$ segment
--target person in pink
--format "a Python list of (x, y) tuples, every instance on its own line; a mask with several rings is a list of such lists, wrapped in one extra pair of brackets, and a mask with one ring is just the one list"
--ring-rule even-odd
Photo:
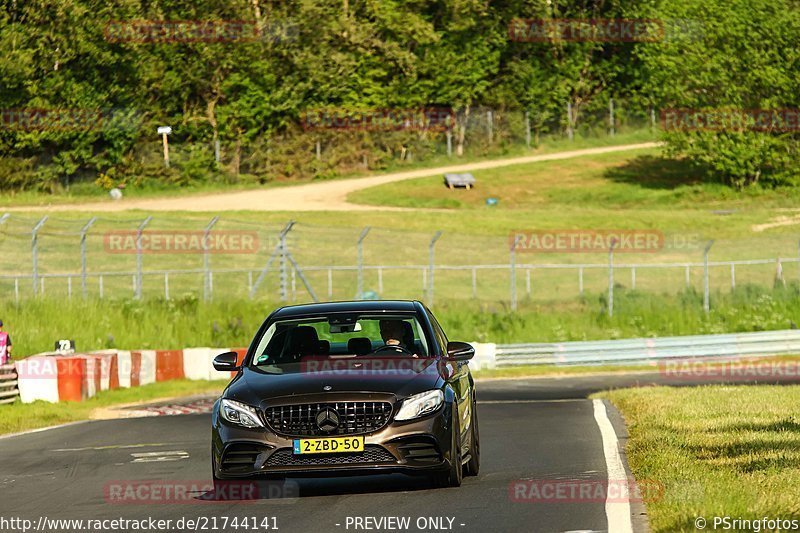
[(11, 360), (12, 343), (10, 335), (5, 331), (3, 329), (3, 322), (4, 321), (0, 320), (0, 365), (5, 365)]

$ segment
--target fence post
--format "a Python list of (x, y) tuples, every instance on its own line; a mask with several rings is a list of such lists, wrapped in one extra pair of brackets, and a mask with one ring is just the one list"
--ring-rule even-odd
[(690, 288), (690, 265), (686, 264), (688, 265), (685, 265), (685, 282), (686, 288)]
[(493, 142), (493, 114), (492, 110), (488, 110), (487, 113), (488, 135), (488, 140), (490, 144)]
[(447, 154), (448, 158), (452, 157), (452, 129), (448, 129), (446, 132)]
[(371, 228), (367, 225), (360, 234), (357, 243), (357, 299), (363, 299), (363, 240), (365, 239)]
[(476, 268), (472, 268), (472, 295), (473, 299), (477, 299), (477, 270)]
[(87, 235), (89, 230), (96, 221), (96, 217), (92, 217), (83, 227), (80, 234), (81, 271), (81, 278), (82, 294), (85, 299), (87, 296), (87, 266), (86, 245)]
[(296, 221), (290, 220), (287, 224), (281, 231), (278, 238), (278, 243), (254, 282), (252, 280), (252, 271), (248, 273), (249, 293), (250, 299), (254, 298), (257, 289), (265, 277), (277, 255), (281, 255), (281, 269), (280, 273), (281, 279), (281, 294), (285, 297), (286, 255), (286, 245), (285, 236), (293, 227)]
[(378, 267), (377, 271), (378, 275), (378, 290), (379, 294), (383, 294), (383, 271), (382, 267)]
[(613, 251), (617, 243), (617, 239), (612, 239), (609, 249), (608, 263), (609, 265), (608, 292), (608, 316), (613, 318), (613, 311), (614, 279), (613, 254)]
[(526, 293), (529, 298), (531, 295), (531, 271), (529, 267), (527, 270), (526, 268)]
[(785, 286), (785, 280), (783, 275), (783, 271), (782, 264), (780, 257), (776, 258), (776, 282), (781, 284)]
[(99, 277), (98, 281), (99, 285), (99, 296), (101, 300), (102, 300), (104, 296), (104, 290), (103, 277), (102, 273)]
[(15, 277), (14, 281), (15, 301), (17, 303), (19, 303), (19, 279)]
[(332, 300), (332, 293), (333, 289), (332, 284), (332, 269), (328, 268), (327, 272), (328, 292), (328, 301)]
[(136, 249), (137, 269), (135, 281), (135, 297), (137, 300), (142, 298), (142, 286), (143, 282), (142, 273), (142, 259), (143, 261), (142, 252), (141, 239), (144, 228), (147, 226), (152, 219), (152, 216), (148, 216), (137, 228), (136, 241)]
[(219, 216), (214, 216), (207, 225), (204, 230), (203, 243), (203, 258), (204, 280), (204, 301), (210, 301), (212, 293), (211, 276), (209, 265), (209, 249), (208, 240), (212, 229), (219, 220)]
[(279, 280), (280, 300), (285, 302), (288, 298), (287, 277), (287, 257), (286, 236), (286, 232), (282, 232), (279, 237)]
[(34, 296), (38, 295), (39, 287), (38, 258), (38, 232), (47, 220), (49, 216), (45, 216), (38, 221), (31, 231), (32, 239), (31, 245), (32, 247), (32, 283)]
[(531, 148), (531, 135), (530, 124), (529, 111), (526, 110), (525, 113), (526, 143), (527, 148)]
[(704, 250), (704, 294), (703, 303), (705, 314), (709, 313), (710, 308), (709, 301), (709, 277), (708, 258), (710, 249), (715, 241), (711, 239), (706, 246)]
[(435, 244), (442, 234), (442, 231), (437, 231), (432, 238), (429, 245), (429, 269), (430, 273), (428, 283), (428, 305), (433, 307), (434, 297), (434, 250)]
[(734, 290), (736, 285), (735, 278), (735, 265), (733, 262), (730, 264), (731, 284), (731, 290)]
[(517, 310), (517, 299), (516, 276), (516, 256), (515, 258), (517, 240), (519, 236), (515, 236), (511, 243), (510, 254), (510, 281), (511, 303), (512, 312)]
[(317, 140), (316, 143), (315, 148), (316, 154), (316, 158), (319, 162), (321, 159), (321, 145), (319, 140)]
[(579, 266), (578, 271), (579, 291), (579, 295), (582, 296), (584, 291), (584, 268), (583, 266)]
[(567, 135), (569, 140), (572, 141), (574, 137), (574, 134), (572, 124), (572, 105), (570, 100), (567, 103)]
[(631, 286), (632, 290), (636, 290), (636, 269), (635, 267), (631, 267)]
[(70, 299), (71, 301), (72, 293), (72, 276), (70, 275), (67, 276), (68, 288), (68, 299)]
[(169, 300), (170, 299), (169, 286), (169, 273), (167, 270), (164, 275), (164, 282), (165, 296), (165, 300)]
[(609, 98), (609, 130), (611, 137), (615, 136), (615, 131), (614, 110), (614, 103), (613, 98)]

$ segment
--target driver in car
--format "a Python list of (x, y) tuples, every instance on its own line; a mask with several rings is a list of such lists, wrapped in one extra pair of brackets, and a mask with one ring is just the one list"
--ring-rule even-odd
[(397, 352), (412, 354), (414, 349), (414, 346), (406, 346), (403, 341), (405, 330), (404, 325), (402, 320), (392, 319), (387, 319), (379, 322), (381, 336), (386, 346), (390, 347), (395, 346)]

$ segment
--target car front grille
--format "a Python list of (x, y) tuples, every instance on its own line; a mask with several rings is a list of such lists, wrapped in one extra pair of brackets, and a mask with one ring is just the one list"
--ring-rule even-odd
[[(302, 437), (353, 435), (374, 432), (388, 424), (392, 411), (392, 403), (379, 401), (350, 401), (344, 402), (315, 403), (269, 407), (263, 411), (267, 422), (275, 432), (287, 435)], [(326, 409), (333, 410), (338, 418), (338, 424), (336, 428), (329, 431), (323, 431), (318, 427), (316, 419), (317, 414)]]
[(271, 455), (265, 463), (265, 467), (323, 466), (333, 465), (395, 463), (396, 459), (391, 453), (381, 446), (367, 445), (364, 452), (314, 455), (296, 455), (289, 449), (278, 450)]

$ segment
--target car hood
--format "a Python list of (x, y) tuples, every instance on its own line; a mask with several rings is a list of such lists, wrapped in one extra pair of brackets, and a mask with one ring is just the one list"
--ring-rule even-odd
[(395, 365), (388, 368), (383, 363), (371, 365), (369, 360), (359, 360), (356, 365), (319, 365), (310, 370), (308, 365), (301, 363), (265, 367), (245, 368), (229, 386), (225, 394), (226, 397), (252, 405), (260, 405), (263, 401), (275, 398), (324, 393), (327, 386), (330, 393), (360, 392), (393, 394), (400, 399), (428, 390), (440, 387), (449, 369), (438, 360), (426, 358), (417, 360), (408, 365)]

